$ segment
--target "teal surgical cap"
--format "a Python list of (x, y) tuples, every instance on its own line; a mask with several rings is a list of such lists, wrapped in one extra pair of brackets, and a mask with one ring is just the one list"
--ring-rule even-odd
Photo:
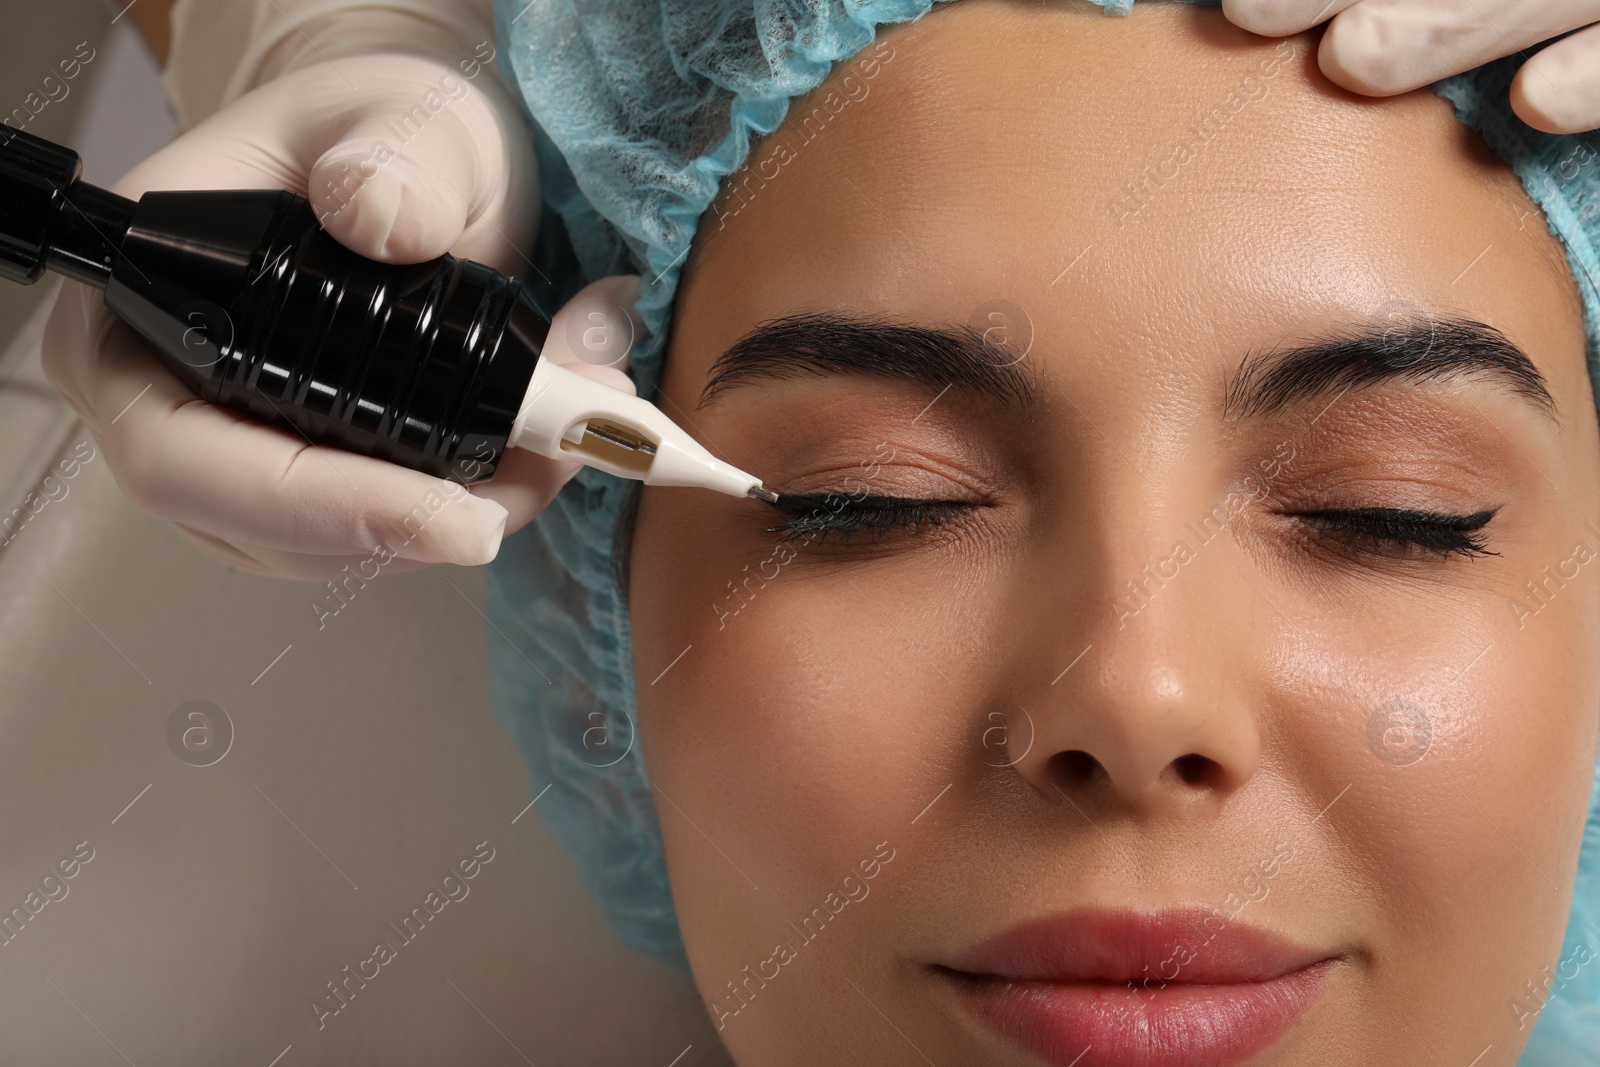
[[(673, 295), (698, 226), (725, 178), (745, 161), (753, 140), (779, 127), (793, 98), (814, 89), (835, 65), (867, 47), (883, 24), (914, 21), (929, 12), (935, 0), (496, 0), (501, 64), (523, 96), (532, 123), (543, 185), (544, 217), (537, 260), (576, 257), (557, 300), (599, 276), (641, 274), (638, 310), (647, 332), (631, 353), (639, 393), (650, 398), (657, 387)], [(612, 560), (613, 538), (626, 519), (631, 484), (585, 467), (533, 524), (506, 540), (488, 571), (492, 702), (530, 765), (539, 816), (577, 861), (587, 885), (625, 943), (677, 968), (688, 969), (670, 891), (652, 790), (635, 736), (635, 693), (628, 613)], [(1600, 352), (1600, 135), (1544, 135), (1524, 125), (1508, 107), (1508, 87), (1520, 55), (1432, 85), (1518, 176), (1564, 247), (1584, 303), (1592, 381)], [(1538, 1020), (1521, 1065), (1600, 1065), (1600, 781), (1595, 780), (1561, 966), (1536, 981), (1551, 991), (1527, 1002)], [(1109, 15), (1127, 13), (1133, 0), (1097, 0)]]

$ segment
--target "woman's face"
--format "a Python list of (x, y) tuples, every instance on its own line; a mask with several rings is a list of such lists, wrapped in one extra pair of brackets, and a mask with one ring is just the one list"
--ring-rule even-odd
[(638, 513), (630, 590), (642, 742), (655, 785), (674, 895), (699, 992), (740, 1065), (819, 1064), (1511, 1064), (1534, 1022), (1561, 945), (1596, 749), (1600, 455), (1577, 296), (1555, 240), (1515, 180), (1432, 93), (1357, 100), (1319, 77), (1309, 39), (1254, 39), (1190, 5), (1141, 4), (1125, 19), (1079, 5), (967, 1), (888, 31), (794, 108), (706, 217), (678, 299), (661, 406), (713, 450), (786, 496), (790, 509), (685, 490), (646, 490)]

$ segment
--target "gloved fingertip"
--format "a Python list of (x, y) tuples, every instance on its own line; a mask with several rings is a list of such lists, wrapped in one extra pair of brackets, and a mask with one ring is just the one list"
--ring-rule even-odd
[(1284, 4), (1263, 0), (1222, 0), (1223, 14), (1229, 21), (1240, 28), (1259, 35), (1276, 37), (1296, 32), (1304, 28), (1291, 20)]
[(1438, 59), (1436, 52), (1422, 53), (1402, 40), (1395, 40), (1397, 30), (1380, 15), (1376, 15), (1359, 6), (1342, 14), (1331, 22), (1318, 47), (1318, 66), (1329, 80), (1349, 91), (1372, 97), (1387, 97), (1410, 91), (1433, 79), (1427, 66)]
[(616, 300), (631, 312), (639, 297), (641, 288), (641, 276), (634, 274), (608, 276), (594, 283), (595, 286), (603, 286)]
[(402, 158), (395, 161), (396, 208), (390, 220), (390, 227), (381, 250), (381, 258), (400, 262), (425, 260), (444, 254), (459, 238), (465, 227), (466, 202), (454, 194), (447, 192), (421, 168)]
[(1266, 37), (1282, 37), (1301, 33), (1328, 22), (1358, 2), (1358, 0), (1222, 0), (1223, 14), (1230, 22), (1250, 32)]
[[(1573, 71), (1551, 61), (1547, 53), (1540, 53), (1522, 65), (1512, 83), (1508, 99), (1515, 114), (1530, 127), (1548, 134), (1573, 134), (1600, 128), (1600, 79), (1591, 71)], [(1572, 83), (1586, 77), (1595, 83), (1593, 87)], [(1600, 47), (1596, 47), (1594, 61), (1600, 64)]]
[(514, 534), (538, 516), (555, 498), (566, 484), (584, 468), (580, 463), (556, 460), (522, 449), (512, 448), (502, 456), (493, 480), (473, 486), (472, 494), (495, 500), (506, 508), (509, 515), (503, 536)]
[(625, 371), (629, 365), (631, 349), (644, 334), (644, 327), (635, 310), (639, 289), (638, 275), (616, 275), (597, 280), (575, 294), (554, 316), (547, 346), (548, 355), (562, 365), (576, 370), (579, 366)]
[(485, 564), (495, 559), (505, 534), (509, 513), (499, 502), (465, 492), (462, 497), (452, 503), (447, 510), (456, 510), (451, 522), (442, 524), (435, 530), (428, 546), (436, 560), (470, 566)]
[(496, 533), (492, 540), (474, 547), (472, 551), (450, 561), (458, 565), (465, 566), (479, 566), (488, 564), (496, 558), (504, 535), (504, 526), (502, 522), (500, 531)]
[(465, 225), (464, 203), (453, 203), (428, 174), (405, 157), (334, 156), (331, 152), (312, 169), (308, 192), (321, 224), (343, 244), (362, 255), (388, 262), (419, 262), (445, 254), (458, 238)]

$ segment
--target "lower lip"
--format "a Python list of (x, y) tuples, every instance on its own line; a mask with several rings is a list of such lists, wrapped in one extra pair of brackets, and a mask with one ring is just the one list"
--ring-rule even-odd
[(947, 971), (976, 1015), (1007, 1037), (1055, 1067), (1188, 1067), (1195, 1064), (1223, 1067), (1239, 1064), (1272, 1045), (1288, 1031), (1321, 993), (1333, 961), (1325, 961), (1266, 981), (1217, 984), (1171, 983), (1159, 988), (1130, 988), (1126, 982), (1086, 982), (1014, 981), (991, 975), (973, 975)]

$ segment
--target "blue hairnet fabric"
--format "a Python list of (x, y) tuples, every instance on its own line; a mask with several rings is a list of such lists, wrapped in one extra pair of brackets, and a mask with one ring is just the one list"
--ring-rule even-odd
[[(647, 331), (632, 353), (640, 396), (654, 395), (674, 291), (701, 217), (756, 140), (782, 123), (792, 99), (815, 88), (837, 63), (871, 44), (880, 25), (920, 19), (936, 0), (495, 0), (501, 64), (524, 97), (535, 134), (547, 219), (540, 242), (568, 241), (581, 269), (557, 299), (595, 278), (627, 272), (643, 276), (638, 311)], [(628, 615), (612, 566), (612, 544), (628, 498), (629, 484), (586, 467), (535, 522), (506, 541), (489, 571), (491, 695), (497, 713), (530, 764), (539, 816), (577, 860), (586, 884), (625, 943), (681, 970), (688, 967), (673, 908), (652, 791), (634, 735), (635, 696)], [(1507, 89), (1519, 56), (1432, 85), (1515, 171), (1563, 244), (1584, 301), (1591, 381), (1600, 368), (1600, 134), (1550, 136), (1527, 128), (1509, 109)], [(1600, 778), (1596, 773), (1562, 962), (1528, 1008), (1544, 1005), (1521, 1065), (1600, 1064)], [(1127, 13), (1133, 0), (1097, 0), (1109, 15)]]

